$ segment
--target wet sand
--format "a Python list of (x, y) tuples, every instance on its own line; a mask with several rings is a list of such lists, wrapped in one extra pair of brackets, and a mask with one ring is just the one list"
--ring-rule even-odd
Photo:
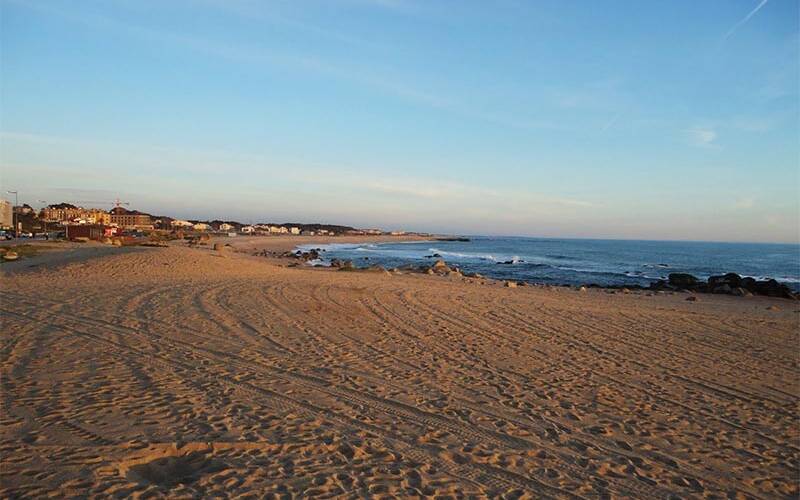
[(798, 493), (800, 368), (798, 364), (798, 303), (786, 300), (705, 295), (690, 303), (683, 294), (614, 293), (539, 287), (506, 288), (491, 280), (286, 267), (287, 261), (251, 256), (253, 249), (291, 250), (298, 238), (230, 239), (235, 248), (220, 252), (182, 247), (102, 250), (76, 257), (0, 266), (2, 410), (0, 428), (0, 496), (110, 496), (201, 497), (214, 495), (376, 497), (433, 495), (547, 498), (621, 496), (644, 498), (691, 497), (796, 497)]

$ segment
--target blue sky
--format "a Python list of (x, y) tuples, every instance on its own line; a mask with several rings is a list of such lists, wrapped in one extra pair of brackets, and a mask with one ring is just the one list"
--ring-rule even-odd
[(413, 0), (238, 1), (212, 0), (67, 2), (0, 0), (2, 112), (0, 116), (0, 184), (29, 202), (129, 200), (136, 209), (190, 218), (233, 218), (245, 221), (314, 221), (444, 232), (546, 236), (745, 241), (799, 241), (798, 4), (795, 0), (735, 0), (692, 2), (553, 1), (443, 2)]

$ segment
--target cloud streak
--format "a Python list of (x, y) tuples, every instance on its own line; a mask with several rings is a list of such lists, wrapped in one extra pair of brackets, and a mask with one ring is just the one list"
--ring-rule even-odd
[(728, 40), (735, 32), (743, 26), (765, 6), (768, 2), (768, 0), (761, 0), (759, 4), (742, 19), (733, 26), (724, 36), (724, 40)]
[(698, 147), (711, 147), (716, 146), (715, 142), (718, 136), (716, 130), (710, 127), (693, 127), (687, 131), (691, 144)]

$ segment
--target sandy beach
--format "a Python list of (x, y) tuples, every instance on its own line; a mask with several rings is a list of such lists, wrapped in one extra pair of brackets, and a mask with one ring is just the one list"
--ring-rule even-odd
[(504, 287), (501, 282), (468, 278), (288, 267), (289, 261), (253, 256), (255, 250), (286, 251), (301, 243), (327, 242), (320, 238), (230, 238), (233, 248), (218, 251), (175, 244), (166, 248), (71, 246), (68, 259), (60, 251), (0, 266), (2, 403), (0, 497), (197, 497), (217, 495), (251, 497), (438, 497), (575, 498), (620, 497), (655, 498), (790, 498), (798, 496), (800, 368), (797, 361), (799, 303), (782, 299), (702, 295), (691, 303), (685, 294), (617, 293), (556, 287)]

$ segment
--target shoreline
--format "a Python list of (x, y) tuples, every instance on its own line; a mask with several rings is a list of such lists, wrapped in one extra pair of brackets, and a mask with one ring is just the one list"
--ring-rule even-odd
[[(625, 291), (636, 290), (650, 292), (685, 292), (707, 294), (713, 293), (742, 296), (762, 295), (793, 300), (800, 300), (800, 284), (792, 281), (783, 281), (770, 278), (747, 276), (730, 270), (718, 275), (712, 275), (704, 279), (682, 272), (669, 273), (668, 279), (660, 278), (642, 278), (650, 281), (647, 285), (636, 283), (604, 284), (593, 282), (572, 282), (540, 281), (510, 276), (503, 276), (483, 271), (485, 277), (497, 281), (512, 281), (516, 283), (531, 286), (547, 286), (577, 288), (588, 288)], [(306, 254), (317, 249), (308, 248), (317, 245), (321, 246), (338, 243), (365, 244), (379, 244), (405, 241), (414, 242), (461, 241), (461, 239), (440, 239), (430, 238), (382, 241), (369, 241), (359, 240), (312, 242), (296, 245), (291, 250), (275, 257), (295, 259), (293, 254), (302, 252)], [(431, 267), (427, 262), (409, 259), (409, 263), (400, 267), (406, 271), (424, 273)], [(379, 264), (371, 263), (356, 263), (350, 260), (355, 270), (366, 270), (384, 267)], [(457, 269), (461, 267), (457, 262), (449, 262), (440, 256), (436, 258)], [(691, 279), (691, 283), (681, 282), (680, 279)], [(325, 258), (325, 254), (319, 254), (319, 258)], [(331, 267), (323, 264), (315, 267)], [(437, 261), (431, 258), (431, 264)], [(309, 259), (304, 259), (307, 265)]]
[[(332, 244), (374, 244), (449, 241), (440, 239), (451, 237), (443, 235), (421, 236), (417, 235), (343, 236), (239, 236), (234, 238), (220, 236), (212, 237), (205, 248), (209, 250), (216, 244), (229, 248), (236, 254), (270, 260), (275, 263), (288, 261), (293, 268), (299, 261), (308, 264), (294, 254), (302, 247), (321, 246)], [(750, 288), (737, 291), (739, 280), (747, 277), (732, 273), (711, 277), (718, 278), (735, 274), (736, 283), (728, 284), (730, 290), (716, 291), (701, 280), (691, 286), (674, 285), (663, 279), (648, 278), (650, 282), (647, 286), (636, 283), (604, 284), (585, 282), (577, 283), (540, 281), (516, 277), (468, 272), (463, 276), (471, 280), (476, 273), (480, 279), (498, 282), (512, 282), (519, 286), (583, 289), (594, 289), (626, 293), (633, 291), (652, 293), (695, 293), (705, 295), (713, 293), (746, 297), (752, 294), (792, 300), (800, 300), (800, 290), (781, 281), (773, 280), (772, 290)], [(122, 252), (139, 251), (146, 246), (127, 246), (119, 249), (95, 242), (79, 243), (64, 241), (51, 241), (33, 240), (23, 245), (47, 249), (34, 256), (15, 261), (0, 263), (0, 273), (7, 274), (34, 269), (40, 266), (65, 264)], [(403, 269), (404, 274), (424, 274), (436, 259), (430, 259), (430, 263), (424, 262), (406, 265)], [(378, 270), (383, 267), (372, 263), (365, 265), (352, 265), (358, 271)], [(171, 247), (183, 248), (187, 244), (182, 240), (172, 240), (162, 244)], [(331, 269), (325, 265), (304, 265), (309, 269)], [(451, 261), (448, 266), (452, 264), (457, 269), (458, 264)], [(766, 284), (766, 280), (760, 282), (762, 287)]]

